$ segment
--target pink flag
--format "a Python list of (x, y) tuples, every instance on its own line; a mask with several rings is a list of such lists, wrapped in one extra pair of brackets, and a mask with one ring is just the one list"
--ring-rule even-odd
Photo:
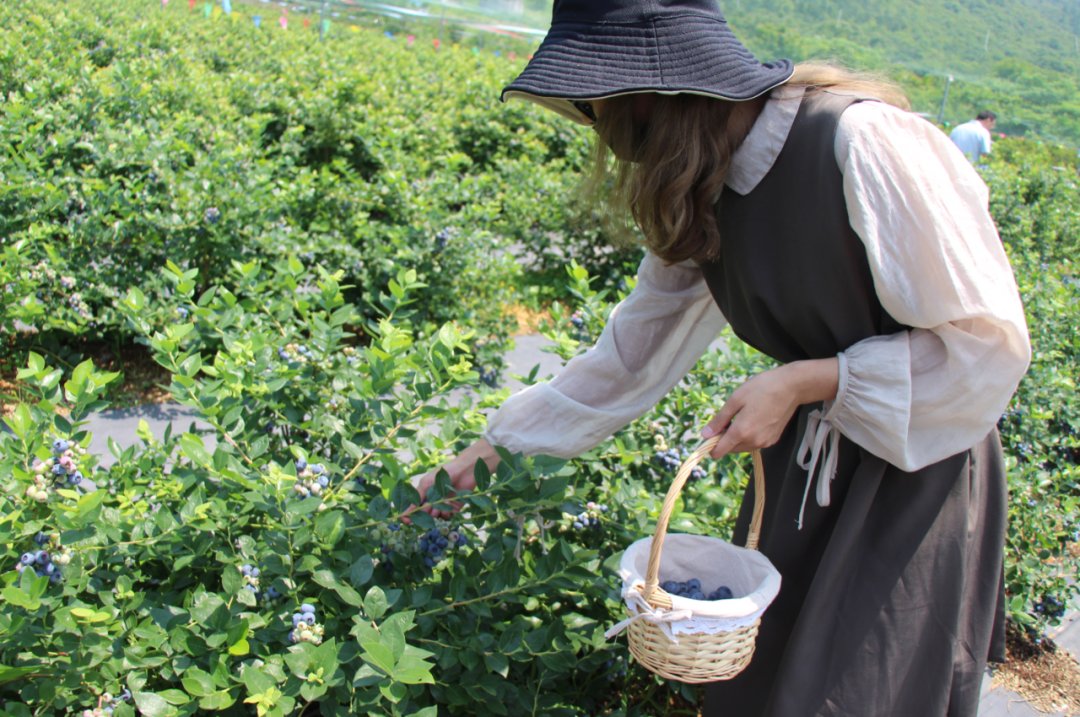
[(279, 24), (282, 29), (287, 29), (288, 25), (288, 19), (283, 8), (283, 12), (279, 19)]
[(415, 36), (411, 34), (407, 36), (407, 45), (411, 47), (414, 44), (415, 40)]
[(188, 0), (188, 3), (189, 11), (194, 10), (197, 0)]
[(440, 45), (441, 44), (439, 39), (435, 38), (433, 41), (433, 47), (437, 50), (439, 49)]

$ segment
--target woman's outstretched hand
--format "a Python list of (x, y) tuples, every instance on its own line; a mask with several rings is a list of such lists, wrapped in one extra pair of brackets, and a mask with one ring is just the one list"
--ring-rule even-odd
[(750, 378), (734, 391), (722, 408), (701, 433), (705, 439), (718, 435), (722, 436), (710, 454), (715, 459), (730, 453), (746, 452), (771, 446), (778, 441), (784, 429), (800, 405), (834, 399), (838, 388), (839, 358), (828, 358), (792, 362), (766, 371)]
[(492, 446), (485, 439), (479, 439), (444, 465), (425, 474), (416, 485), (421, 501), (420, 510), (427, 512), (436, 518), (448, 518), (461, 507), (458, 503), (448, 503), (453, 507), (453, 511), (437, 510), (426, 504), (427, 493), (434, 484), (437, 473), (441, 470), (446, 471), (455, 492), (467, 491), (475, 489), (474, 469), (477, 462), (481, 460), (492, 470), (498, 465), (500, 458)]

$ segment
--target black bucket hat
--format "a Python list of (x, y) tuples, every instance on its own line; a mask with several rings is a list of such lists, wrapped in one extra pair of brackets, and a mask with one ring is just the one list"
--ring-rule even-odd
[(690, 93), (737, 101), (753, 99), (790, 79), (794, 67), (788, 59), (761, 64), (731, 31), (715, 0), (554, 0), (551, 29), (523, 72), (501, 92), (501, 102), (516, 97), (531, 100), (585, 125), (593, 121), (581, 108), (581, 102), (632, 93), (653, 92), (668, 94)]

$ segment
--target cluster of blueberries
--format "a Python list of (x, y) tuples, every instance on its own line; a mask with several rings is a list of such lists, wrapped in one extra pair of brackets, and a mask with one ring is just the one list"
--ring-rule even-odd
[(1064, 602), (1055, 596), (1047, 594), (1035, 605), (1035, 611), (1051, 619), (1058, 619), (1064, 615), (1066, 607)]
[(479, 378), (480, 382), (490, 387), (496, 387), (498, 382), (498, 371), (494, 368), (484, 367), (480, 367), (479, 372)]
[(732, 599), (734, 595), (728, 586), (721, 586), (707, 594), (703, 592), (701, 581), (695, 577), (684, 581), (665, 581), (659, 586), (670, 595), (691, 598), (689, 599), (710, 601)]
[(205, 222), (212, 225), (217, 223), (220, 219), (221, 215), (220, 210), (216, 207), (210, 207), (205, 211), (204, 216)]
[(418, 542), (418, 548), (423, 557), (423, 562), (428, 568), (432, 568), (443, 559), (448, 548), (461, 547), (467, 545), (467, 538), (459, 531), (451, 529), (448, 521), (436, 520), (436, 527), (430, 529), (421, 536)]
[(244, 579), (243, 589), (250, 591), (257, 597), (261, 596), (271, 601), (283, 596), (280, 592), (272, 586), (260, 593), (259, 587), (260, 569), (249, 564), (245, 564), (239, 567)]
[(401, 529), (401, 524), (396, 522), (381, 524), (374, 528), (373, 533), (374, 540), (378, 541), (385, 561), (390, 561), (394, 553), (400, 554), (408, 552), (409, 547), (404, 533)]
[(407, 531), (403, 531), (400, 523), (395, 522), (377, 526), (373, 532), (374, 539), (380, 543), (383, 563), (392, 566), (394, 555), (410, 555), (417, 551), (421, 556), (425, 567), (432, 568), (445, 557), (448, 550), (468, 545), (468, 539), (461, 531), (454, 529), (451, 522), (443, 519), (435, 519), (435, 527), (427, 530), (414, 542)]
[(132, 694), (126, 687), (119, 696), (114, 697), (109, 693), (103, 694), (99, 700), (99, 706), (94, 709), (87, 709), (83, 711), (82, 717), (102, 717), (113, 714), (114, 710), (121, 704), (128, 702), (132, 699)]
[(79, 292), (75, 292), (67, 296), (67, 303), (72, 310), (82, 318), (90, 318), (91, 314), (89, 306)]
[(574, 330), (573, 334), (575, 339), (579, 341), (589, 341), (590, 337), (586, 327), (586, 325), (584, 317), (580, 311), (575, 311), (571, 316), (569, 321)]
[(575, 515), (571, 514), (566, 514), (572, 530), (577, 531), (582, 531), (590, 529), (599, 529), (601, 514), (608, 512), (608, 506), (589, 501), (585, 506), (585, 510)]
[(323, 627), (317, 624), (314, 605), (303, 603), (299, 612), (292, 614), (292, 621), (293, 629), (289, 634), (289, 638), (292, 643), (308, 642), (317, 645), (321, 643), (324, 635)]
[(278, 349), (278, 356), (291, 365), (304, 363), (314, 360), (314, 356), (312, 352), (305, 344), (289, 343)]
[[(29, 273), (30, 280), (42, 286), (43, 290), (36, 291), (36, 297), (40, 300), (46, 300), (46, 294), (52, 299), (66, 296), (67, 303), (77, 314), (84, 318), (90, 318), (91, 314), (88, 306), (80, 293), (76, 292), (65, 294), (75, 288), (77, 283), (74, 277), (60, 275), (51, 265), (43, 261), (31, 267)], [(54, 287), (58, 284), (59, 288)]]
[(46, 474), (50, 475), (55, 485), (60, 486), (67, 485), (73, 487), (79, 486), (84, 478), (77, 465), (77, 456), (86, 453), (84, 448), (65, 439), (57, 439), (51, 444), (52, 460), (38, 461), (34, 467), (35, 476), (33, 484), (27, 488), (26, 494), (30, 498), (39, 502), (47, 502), (49, 495), (49, 483)]
[(297, 474), (297, 481), (294, 485), (294, 491), (304, 498), (314, 495), (319, 496), (329, 486), (330, 480), (325, 467), (321, 464), (309, 464), (305, 459), (298, 459), (295, 463)]
[(61, 567), (68, 564), (71, 558), (70, 553), (66, 548), (50, 552), (54, 545), (59, 549), (59, 541), (39, 532), (34, 539), (39, 549), (23, 553), (15, 567), (17, 572), (22, 573), (24, 569), (33, 568), (39, 577), (48, 577), (51, 583), (58, 583), (62, 581)]
[(437, 251), (441, 251), (445, 249), (449, 241), (452, 237), (452, 233), (450, 229), (444, 228), (435, 234), (435, 242)]
[[(663, 468), (674, 471), (678, 470), (685, 458), (674, 448), (659, 450), (654, 454), (654, 460)], [(691, 478), (696, 479), (703, 479), (707, 475), (704, 469), (697, 465), (691, 472)]]

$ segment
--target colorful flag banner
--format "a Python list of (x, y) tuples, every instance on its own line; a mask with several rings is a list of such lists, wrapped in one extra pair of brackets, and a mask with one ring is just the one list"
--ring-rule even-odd
[(411, 34), (406, 37), (407, 42), (407, 46), (412, 47), (416, 39), (414, 35)]
[(310, 25), (310, 21), (308, 18), (304, 18), (302, 23), (304, 28), (308, 28)]
[(167, 6), (168, 0), (161, 0), (161, 4), (164, 9)]
[(256, 28), (260, 28), (261, 26), (262, 17), (259, 15), (254, 15), (253, 18), (254, 24)]
[(437, 51), (440, 47), (441, 43), (439, 39), (436, 37), (433, 41), (433, 46)]
[(279, 18), (278, 22), (280, 26), (283, 30), (287, 30), (288, 26), (288, 20), (286, 15), (282, 14)]
[(321, 25), (321, 32), (325, 35), (329, 30), (332, 22), (328, 19), (323, 19)]
[(189, 11), (193, 11), (195, 9), (197, 2), (197, 0), (188, 0), (188, 3)]
[(207, 19), (211, 17), (214, 9), (214, 5), (208, 2), (203, 5), (204, 15)]
[(392, 39), (394, 38), (393, 32), (389, 30), (385, 30), (387, 31), (384, 31), (384, 34), (387, 38)]
[(223, 12), (227, 15), (230, 15), (232, 10), (231, 5), (231, 0), (221, 0), (221, 4)]

